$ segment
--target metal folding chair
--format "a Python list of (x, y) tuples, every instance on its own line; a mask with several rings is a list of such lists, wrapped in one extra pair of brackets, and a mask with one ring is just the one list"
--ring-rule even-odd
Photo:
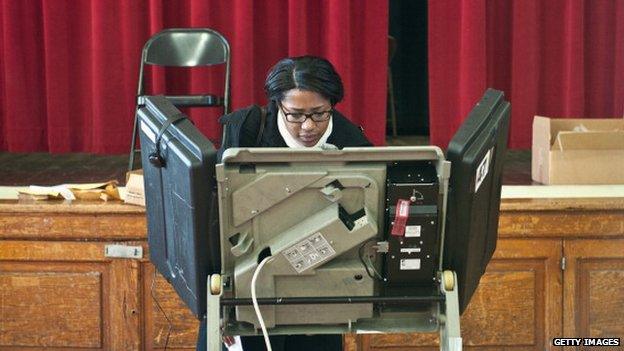
[(229, 87), (230, 73), (230, 50), (228, 41), (217, 31), (207, 28), (177, 28), (163, 30), (150, 38), (143, 47), (139, 73), (137, 93), (137, 101), (128, 167), (128, 171), (134, 170), (134, 156), (141, 150), (136, 148), (136, 141), (138, 133), (138, 119), (137, 112), (140, 107), (144, 105), (145, 92), (144, 83), (144, 71), (145, 65), (153, 65), (173, 67), (192, 67), (225, 64), (224, 93), (222, 97), (211, 94), (195, 95), (185, 95), (165, 96), (175, 105), (181, 107), (223, 107), (223, 114), (228, 114), (230, 107), (230, 91)]

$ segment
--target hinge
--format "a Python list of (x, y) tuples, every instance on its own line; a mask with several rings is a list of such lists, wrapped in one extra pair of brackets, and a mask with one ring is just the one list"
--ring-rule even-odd
[(561, 259), (561, 269), (563, 272), (566, 268), (566, 259), (567, 258), (563, 257)]

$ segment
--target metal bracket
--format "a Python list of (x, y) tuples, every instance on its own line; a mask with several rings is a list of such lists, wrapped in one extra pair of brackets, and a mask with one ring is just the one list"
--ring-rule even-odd
[(132, 246), (116, 244), (105, 245), (105, 257), (116, 258), (128, 258), (139, 259), (143, 258), (143, 250), (142, 246)]
[(238, 238), (238, 242), (230, 249), (232, 254), (236, 257), (238, 257), (246, 253), (251, 247), (254, 241), (253, 237), (248, 233), (250, 232), (243, 232), (245, 233), (240, 233)]
[(207, 322), (207, 351), (221, 351), (222, 339), (220, 325), (220, 300), (223, 293), (223, 289), (220, 289), (220, 294), (211, 294), (211, 280), (209, 275), (207, 286), (207, 310), (206, 314)]
[(322, 191), (321, 192), (329, 201), (333, 202), (337, 202), (342, 196), (342, 191), (338, 188), (331, 184), (330, 184), (320, 190)]
[(452, 273), (453, 277), (452, 290), (447, 290), (448, 282), (446, 287), (444, 276), (440, 281), (440, 287), (441, 291), (445, 296), (445, 313), (444, 318), (440, 326), (440, 351), (462, 351), (462, 340), (460, 332), (460, 325), (459, 308), (457, 286), (457, 277), (456, 272), (446, 271), (442, 274), (448, 274)]

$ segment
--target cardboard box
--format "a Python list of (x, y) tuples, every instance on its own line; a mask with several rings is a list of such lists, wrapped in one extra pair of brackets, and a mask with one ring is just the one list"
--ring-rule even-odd
[(136, 205), (145, 206), (145, 194), (144, 189), (143, 170), (137, 170), (126, 173), (126, 190), (124, 202), (127, 203)]
[(624, 184), (624, 119), (560, 119), (536, 116), (533, 121), (532, 160), (532, 180), (546, 184)]

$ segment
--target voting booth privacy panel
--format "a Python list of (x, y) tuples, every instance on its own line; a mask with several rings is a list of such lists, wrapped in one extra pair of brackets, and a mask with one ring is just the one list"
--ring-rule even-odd
[(459, 295), (459, 310), (464, 311), (495, 248), (501, 183), (501, 173), (509, 126), (509, 105), (500, 91), (488, 90), (472, 111), (450, 144), (446, 156), (438, 147), (384, 147), (335, 150), (273, 148), (229, 149), (224, 153), (223, 162), (215, 166), (215, 148), (165, 97), (149, 97), (139, 113), (151, 260), (196, 316), (206, 313), (208, 276), (219, 276), (221, 280), (212, 282), (220, 303), (218, 312), (228, 334), (256, 334), (259, 323), (249, 300), (252, 281), (260, 263), (270, 256), (255, 282), (261, 314), (271, 333), (324, 333), (352, 331), (436, 331), (445, 320), (438, 317), (445, 308), (445, 289), (440, 287), (443, 269), (457, 272), (455, 288)]
[(163, 96), (147, 97), (144, 106), (138, 110), (142, 164), (144, 175), (149, 248), (151, 261), (159, 272), (172, 284), (180, 297), (189, 307), (195, 315), (201, 315), (205, 309), (206, 289), (206, 276), (211, 273), (220, 271), (218, 221), (218, 209), (215, 189), (214, 168), (216, 153), (214, 146), (180, 111)]

